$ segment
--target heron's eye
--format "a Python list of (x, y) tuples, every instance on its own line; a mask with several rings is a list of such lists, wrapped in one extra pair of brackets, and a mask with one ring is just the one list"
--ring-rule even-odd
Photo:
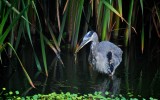
[(112, 59), (112, 52), (110, 51), (107, 53), (107, 57), (109, 61)]

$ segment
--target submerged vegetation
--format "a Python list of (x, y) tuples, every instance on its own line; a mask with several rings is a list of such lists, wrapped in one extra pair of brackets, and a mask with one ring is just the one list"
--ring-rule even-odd
[[(155, 63), (156, 68), (160, 64), (158, 61), (159, 57), (155, 60), (154, 56), (160, 54), (159, 51), (154, 52), (155, 49), (157, 50), (158, 48), (153, 48), (153, 50), (147, 50), (149, 46), (146, 44), (150, 44), (152, 41), (150, 40), (158, 40), (160, 37), (159, 27), (160, 23), (160, 14), (159, 1), (139, 0), (131, 0), (127, 1), (117, 0), (54, 0), (56, 1), (50, 0), (0, 0), (0, 65), (4, 65), (5, 61), (9, 59), (17, 58), (20, 65), (23, 71), (31, 86), (34, 88), (36, 88), (32, 80), (34, 78), (29, 74), (27, 69), (31, 69), (36, 67), (36, 73), (45, 73), (45, 76), (48, 77), (48, 72), (49, 66), (47, 62), (47, 49), (50, 48), (57, 57), (63, 67), (64, 65), (60, 53), (64, 51), (61, 50), (64, 46), (66, 51), (69, 50), (73, 54), (80, 41), (82, 36), (89, 30), (93, 30), (97, 32), (101, 40), (107, 40), (114, 41), (118, 45), (125, 49), (124, 56), (125, 84), (127, 88), (127, 92), (132, 90), (132, 86), (129, 85), (129, 74), (133, 72), (129, 72), (129, 68), (133, 68), (135, 64), (130, 64), (131, 61), (136, 63), (136, 61), (132, 59), (136, 56), (131, 43), (135, 41), (135, 37), (137, 42), (136, 42), (141, 51), (141, 54), (146, 53), (152, 52), (151, 57), (148, 62), (153, 60), (158, 62)], [(20, 52), (25, 44), (29, 44), (32, 49), (34, 60), (32, 61), (36, 64), (32, 66), (26, 66), (22, 60)], [(141, 93), (142, 89), (142, 79), (144, 74), (141, 68), (139, 76), (139, 82), (137, 86), (139, 88), (138, 92)], [(159, 71), (156, 71), (151, 83), (152, 83), (151, 87), (154, 88), (155, 80), (159, 80)], [(81, 98), (79, 97), (90, 99), (88, 98), (92, 95), (82, 96), (68, 94), (74, 97)], [(67, 94), (58, 94), (54, 93), (47, 96), (53, 95), (60, 96), (67, 96)], [(39, 50), (42, 54), (37, 54)], [(39, 55), (43, 56), (41, 60)], [(44, 95), (40, 97), (48, 97)], [(128, 53), (129, 51), (134, 53)]]

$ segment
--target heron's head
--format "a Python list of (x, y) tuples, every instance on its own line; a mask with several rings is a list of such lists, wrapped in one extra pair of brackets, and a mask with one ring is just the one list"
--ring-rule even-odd
[(89, 31), (83, 38), (83, 39), (79, 47), (77, 48), (75, 53), (76, 53), (83, 47), (88, 43), (91, 41), (96, 41), (97, 42), (98, 41), (98, 37), (96, 32), (93, 31)]

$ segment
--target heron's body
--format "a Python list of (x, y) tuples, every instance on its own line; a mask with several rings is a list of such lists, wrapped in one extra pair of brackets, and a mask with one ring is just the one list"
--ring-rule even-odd
[(98, 37), (96, 33), (97, 32), (89, 31), (84, 37), (82, 42), (78, 49), (75, 51), (77, 52), (85, 45), (89, 42), (93, 42), (91, 44), (89, 57), (88, 59), (90, 64), (92, 65), (93, 69), (94, 69), (102, 73), (108, 74), (108, 75), (112, 76), (114, 74), (115, 70), (122, 60), (122, 54), (123, 52), (119, 47), (112, 43), (108, 41), (104, 41), (100, 42), (98, 41)]
[[(91, 47), (89, 57), (88, 59), (90, 64), (91, 64), (94, 69), (102, 73), (109, 74), (111, 73), (110, 68), (113, 67), (115, 68), (113, 69), (116, 69), (118, 65), (119, 65), (122, 60), (121, 55), (122, 57), (122, 53), (121, 49), (114, 44), (108, 41), (96, 42), (95, 44), (94, 40), (91, 45)], [(110, 56), (109, 53), (112, 53)]]

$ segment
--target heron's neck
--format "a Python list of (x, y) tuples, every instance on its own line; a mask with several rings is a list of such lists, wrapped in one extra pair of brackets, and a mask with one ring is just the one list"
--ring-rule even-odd
[(92, 53), (95, 52), (95, 48), (96, 48), (99, 42), (98, 40), (96, 41), (92, 41), (91, 45), (90, 50), (92, 50)]
[(94, 38), (92, 39), (91, 44), (90, 51), (91, 49), (92, 53), (94, 53), (99, 42), (97, 34), (94, 34)]

